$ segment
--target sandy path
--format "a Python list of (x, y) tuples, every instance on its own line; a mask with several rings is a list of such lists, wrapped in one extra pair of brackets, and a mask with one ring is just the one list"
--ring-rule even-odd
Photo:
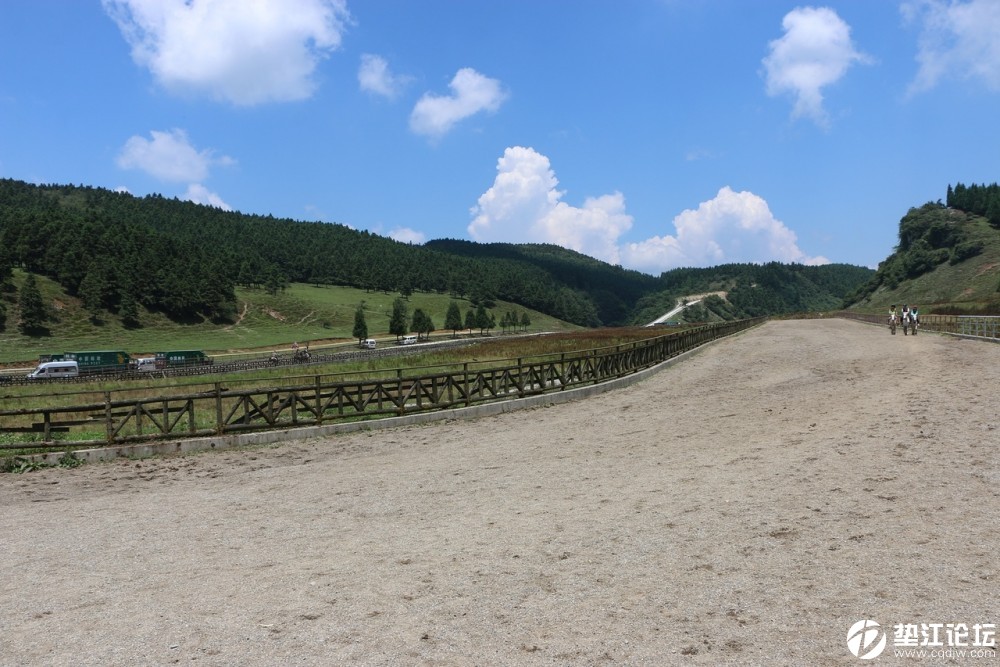
[[(292, 443), (276, 447), (0, 476), (0, 556), (0, 664), (130, 665), (135, 664), (265, 665), (396, 664), (860, 664), (845, 647), (847, 629), (863, 617), (883, 623), (996, 623), (1000, 495), (1000, 425), (995, 394), (1000, 382), (1000, 345), (925, 335), (905, 338), (871, 326), (837, 320), (774, 322), (716, 345), (640, 384), (593, 399), (493, 417)], [(881, 664), (904, 663), (886, 653)]]

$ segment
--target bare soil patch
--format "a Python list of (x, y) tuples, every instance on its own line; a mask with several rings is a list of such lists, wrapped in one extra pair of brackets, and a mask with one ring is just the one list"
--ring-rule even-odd
[(996, 623), (1000, 507), (1000, 424), (995, 401), (1000, 378), (1000, 345), (931, 335), (891, 336), (886, 329), (840, 320), (777, 321), (722, 342), (636, 385), (588, 400), (485, 418), (295, 442), (275, 447), (0, 476), (0, 531), (5, 575), (0, 582), (0, 663), (117, 665), (187, 663), (204, 665), (485, 664), (859, 664), (846, 645), (847, 629), (865, 617), (883, 623)]

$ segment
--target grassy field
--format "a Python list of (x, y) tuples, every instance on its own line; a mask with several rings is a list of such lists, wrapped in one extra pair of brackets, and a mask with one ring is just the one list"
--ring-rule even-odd
[[(313, 385), (321, 375), (323, 383), (361, 379), (407, 377), (460, 369), (464, 366), (472, 370), (509, 365), (513, 360), (536, 361), (542, 358), (622, 345), (665, 334), (662, 329), (643, 328), (587, 330), (540, 336), (500, 336), (488, 337), (469, 347), (415, 349), (406, 355), (321, 365), (281, 367), (250, 372), (181, 378), (151, 376), (140, 381), (104, 380), (82, 383), (8, 386), (2, 389), (6, 409), (32, 409), (90, 405), (88, 412), (99, 412), (108, 391), (113, 402), (213, 392), (217, 383), (233, 390)], [(24, 449), (18, 445), (41, 440), (39, 433), (0, 433), (0, 470), (15, 457), (43, 450)], [(214, 414), (199, 405), (198, 424), (209, 428), (213, 424)], [(27, 426), (34, 417), (3, 417), (7, 426)], [(71, 439), (103, 439), (101, 431), (85, 432), (75, 430)], [(55, 433), (54, 440), (60, 441), (64, 435)]]
[[(399, 295), (343, 287), (294, 284), (279, 294), (271, 295), (261, 290), (237, 289), (239, 316), (236, 323), (219, 325), (208, 322), (179, 324), (158, 313), (141, 312), (141, 328), (126, 329), (115, 315), (108, 314), (100, 324), (93, 324), (77, 299), (69, 296), (53, 281), (38, 276), (39, 287), (53, 315), (48, 337), (25, 337), (16, 329), (16, 304), (8, 301), (6, 327), (0, 334), (0, 365), (30, 365), (40, 354), (69, 351), (119, 349), (135, 354), (150, 354), (164, 350), (200, 349), (213, 354), (269, 348), (285, 349), (294, 342), (351, 340), (356, 307), (363, 303), (369, 335), (374, 338), (389, 337), (388, 328), (393, 302)], [(458, 301), (463, 317), (471, 305), (467, 300), (453, 298), (446, 294), (415, 293), (406, 301), (409, 314), (419, 307), (431, 317), (436, 326), (442, 327), (450, 301)], [(499, 302), (492, 310), (498, 322), (506, 311), (527, 312), (531, 322), (529, 331), (571, 331), (579, 328), (538, 312), (505, 302)], [(26, 275), (15, 270), (14, 283), (19, 289)]]

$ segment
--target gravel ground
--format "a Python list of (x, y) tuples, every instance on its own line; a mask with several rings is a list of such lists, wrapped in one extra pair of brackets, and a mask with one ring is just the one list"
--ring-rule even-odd
[[(904, 623), (997, 623), (1000, 416), (996, 399), (1000, 376), (1000, 345), (931, 335), (890, 336), (887, 330), (841, 320), (777, 321), (718, 343), (632, 387), (587, 400), (483, 418), (293, 442), (272, 447), (0, 475), (0, 556), (0, 665), (323, 665), (864, 664), (847, 650), (847, 630), (857, 620)], [(892, 628), (880, 664), (942, 664), (949, 659), (906, 660), (892, 656)], [(951, 660), (956, 664), (996, 664), (995, 659)]]

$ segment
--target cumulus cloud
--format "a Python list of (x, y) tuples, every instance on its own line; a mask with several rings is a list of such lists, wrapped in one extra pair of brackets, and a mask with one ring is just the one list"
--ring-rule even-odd
[(970, 0), (966, 2), (934, 0), (917, 0), (901, 4), (901, 10), (906, 19), (919, 22), (922, 27), (916, 59), (919, 65), (918, 72), (910, 87), (911, 94), (927, 91), (935, 86), (941, 79), (949, 77), (972, 80), (981, 84), (991, 91), (1000, 91), (1000, 28), (1000, 3), (995, 0)]
[(378, 55), (368, 54), (363, 54), (358, 72), (358, 79), (361, 90), (391, 99), (396, 97), (408, 81), (408, 77), (392, 74), (389, 70), (387, 61)]
[(463, 68), (458, 71), (450, 83), (451, 95), (439, 96), (427, 93), (417, 102), (410, 116), (410, 127), (413, 132), (433, 138), (439, 138), (448, 132), (456, 123), (482, 111), (497, 111), (506, 97), (499, 81), (485, 76), (470, 68)]
[(207, 178), (211, 166), (216, 165), (228, 166), (236, 162), (227, 156), (215, 156), (214, 151), (209, 149), (199, 151), (191, 144), (184, 130), (176, 128), (167, 132), (152, 130), (150, 139), (139, 136), (129, 138), (117, 158), (117, 165), (124, 169), (137, 169), (145, 172), (160, 180), (174, 182), (200, 182)]
[(388, 237), (392, 239), (403, 243), (418, 244), (423, 244), (426, 238), (424, 233), (405, 227), (396, 227), (388, 233)]
[(655, 236), (637, 243), (622, 243), (620, 238), (632, 228), (633, 217), (625, 212), (625, 197), (620, 192), (586, 198), (582, 207), (568, 205), (548, 158), (531, 148), (515, 146), (507, 148), (497, 164), (497, 175), (492, 186), (479, 197), (477, 205), (470, 210), (473, 220), (467, 229), (469, 236), (478, 242), (552, 243), (604, 261), (653, 274), (677, 267), (710, 266), (735, 262), (758, 263), (773, 261), (819, 264), (829, 263), (825, 257), (810, 257), (798, 247), (796, 234), (772, 215), (766, 200), (750, 192), (735, 192), (726, 185), (712, 200), (701, 203), (697, 209), (684, 211), (674, 218), (675, 235)]
[(197, 183), (189, 185), (188, 189), (181, 198), (182, 199), (196, 203), (210, 206), (227, 211), (232, 211), (232, 208), (216, 193), (210, 191), (204, 186)]
[(823, 127), (829, 122), (823, 106), (822, 89), (840, 80), (852, 64), (869, 62), (869, 58), (855, 48), (850, 36), (850, 27), (832, 9), (824, 8), (800, 7), (786, 14), (782, 23), (785, 35), (769, 43), (769, 54), (763, 59), (766, 75), (766, 90), (771, 97), (787, 93), (794, 97), (793, 118), (806, 117)]
[(727, 186), (719, 190), (715, 198), (701, 203), (696, 210), (685, 210), (673, 219), (676, 235), (656, 236), (641, 242), (626, 244), (621, 251), (623, 265), (653, 273), (682, 266), (711, 266), (726, 263), (758, 263), (770, 261), (792, 262), (815, 265), (830, 263), (825, 257), (809, 257), (798, 247), (796, 234), (773, 216), (766, 200), (748, 191), (735, 192)]
[(139, 65), (148, 68), (158, 82), (171, 92), (201, 94), (240, 105), (252, 105), (265, 102), (307, 99), (315, 90), (314, 72), (319, 61), (339, 46), (350, 19), (345, 0), (253, 0), (102, 0), (105, 11), (116, 23), (130, 46), (133, 60)]
[(516, 146), (507, 148), (498, 162), (495, 182), (478, 200), (478, 205), (472, 209), (473, 220), (467, 229), (473, 239), (483, 242), (522, 242), (553, 243), (611, 263), (619, 263), (617, 239), (632, 226), (632, 217), (625, 213), (625, 201), (621, 192), (585, 199), (583, 207), (574, 207), (561, 200), (565, 193), (557, 189), (558, 182), (547, 157), (530, 148)]

